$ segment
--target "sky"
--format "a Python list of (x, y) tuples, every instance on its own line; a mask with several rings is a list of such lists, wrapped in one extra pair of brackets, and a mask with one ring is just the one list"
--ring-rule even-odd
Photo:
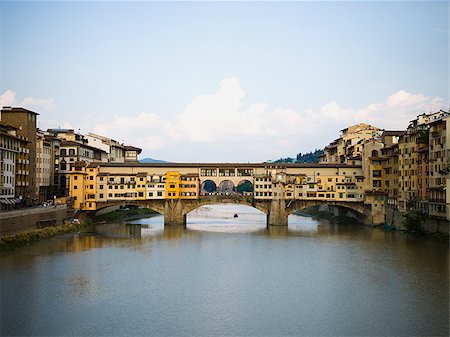
[(405, 129), (417, 115), (449, 108), (449, 1), (378, 1), (218, 2), (15, 2), (1, 1), (0, 6), (0, 106), (21, 106), (39, 113), (38, 128), (72, 128), (84, 134), (97, 133), (143, 149), (141, 156), (176, 162), (259, 162), (286, 157), (322, 148), (339, 136), (339, 130), (361, 122), (389, 130)]

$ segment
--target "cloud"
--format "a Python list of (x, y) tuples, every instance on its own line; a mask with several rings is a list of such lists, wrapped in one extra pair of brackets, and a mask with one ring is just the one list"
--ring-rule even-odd
[(33, 109), (39, 108), (37, 109), (51, 110), (55, 108), (54, 99), (43, 99), (39, 98), (27, 97), (22, 101), (20, 105), (29, 108), (35, 108)]
[[(76, 124), (75, 129), (82, 128), (83, 133), (94, 132), (143, 149), (143, 156), (181, 162), (199, 161), (214, 162), (262, 161), (281, 157), (294, 156), (299, 152), (311, 151), (317, 148), (322, 148), (338, 136), (341, 129), (362, 122), (386, 129), (405, 129), (410, 121), (420, 114), (439, 110), (445, 106), (441, 97), (431, 97), (402, 90), (395, 92), (378, 102), (369, 102), (361, 107), (343, 106), (336, 99), (326, 103), (319, 107), (300, 110), (289, 107), (271, 107), (268, 102), (256, 102), (246, 103), (246, 93), (242, 87), (238, 78), (232, 77), (221, 81), (217, 89), (209, 93), (202, 93), (194, 97), (177, 113), (172, 117), (166, 117), (154, 112), (141, 112), (130, 116), (101, 116), (91, 113), (92, 118), (74, 119), (68, 124)], [(54, 107), (53, 100), (35, 99), (30, 97), (23, 100), (30, 104), (45, 106), (49, 109)], [(9, 89), (0, 98), (0, 103), (8, 102), (12, 105), (17, 103), (16, 94)]]
[(55, 108), (54, 98), (46, 99), (30, 97), (27, 97), (21, 101), (18, 101), (16, 97), (16, 93), (9, 89), (0, 95), (0, 107), (9, 106), (15, 106), (24, 107), (30, 109), (37, 110), (42, 109), (47, 111), (52, 110)]
[(16, 104), (17, 100), (16, 99), (16, 94), (11, 90), (7, 90), (1, 95), (0, 96), (0, 107), (17, 105)]
[(387, 129), (405, 129), (410, 121), (423, 112), (435, 111), (443, 108), (443, 100), (438, 97), (429, 97), (422, 94), (414, 94), (401, 89), (380, 102), (370, 103), (360, 107), (343, 107), (336, 100), (326, 103), (317, 109), (310, 108), (300, 111), (287, 107), (272, 107), (266, 102), (256, 102), (244, 105), (246, 94), (237, 78), (233, 77), (222, 80), (216, 92), (198, 94), (180, 111), (172, 118), (165, 118), (154, 113), (142, 112), (135, 116), (129, 117), (116, 116), (109, 120), (97, 123), (94, 128), (95, 132), (109, 136), (143, 148), (143, 155), (174, 161), (217, 161), (221, 162), (232, 161), (261, 161), (286, 156), (293, 156), (297, 153), (321, 148), (337, 137), (340, 129), (362, 122)]

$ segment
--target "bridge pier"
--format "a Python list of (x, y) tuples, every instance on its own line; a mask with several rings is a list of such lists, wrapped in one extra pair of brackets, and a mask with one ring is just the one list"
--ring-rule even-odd
[(276, 199), (271, 201), (270, 202), (270, 206), (267, 215), (267, 226), (287, 226), (288, 224), (288, 213), (286, 209), (285, 200), (283, 199)]
[(184, 213), (182, 201), (179, 199), (167, 199), (165, 203), (164, 210), (164, 225), (175, 226), (181, 226), (186, 227), (186, 213)]

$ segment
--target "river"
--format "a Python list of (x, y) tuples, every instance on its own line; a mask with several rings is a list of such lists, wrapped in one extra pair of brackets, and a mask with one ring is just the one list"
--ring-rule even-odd
[(449, 331), (449, 244), (352, 224), (334, 224), (294, 215), (289, 217), (289, 228), (265, 228), (265, 214), (246, 206), (232, 205), (201, 207), (189, 214), (187, 229), (164, 228), (162, 216), (133, 221), (129, 224), (100, 224), (93, 231), (69, 234), (10, 250), (1, 250), (1, 336), (294, 336), (387, 336), (447, 336)]

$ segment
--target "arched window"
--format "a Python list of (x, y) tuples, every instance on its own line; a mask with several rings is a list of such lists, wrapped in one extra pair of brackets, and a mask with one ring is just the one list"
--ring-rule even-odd
[(65, 171), (67, 166), (65, 159), (64, 161), (63, 159), (60, 163), (60, 169), (61, 171)]

